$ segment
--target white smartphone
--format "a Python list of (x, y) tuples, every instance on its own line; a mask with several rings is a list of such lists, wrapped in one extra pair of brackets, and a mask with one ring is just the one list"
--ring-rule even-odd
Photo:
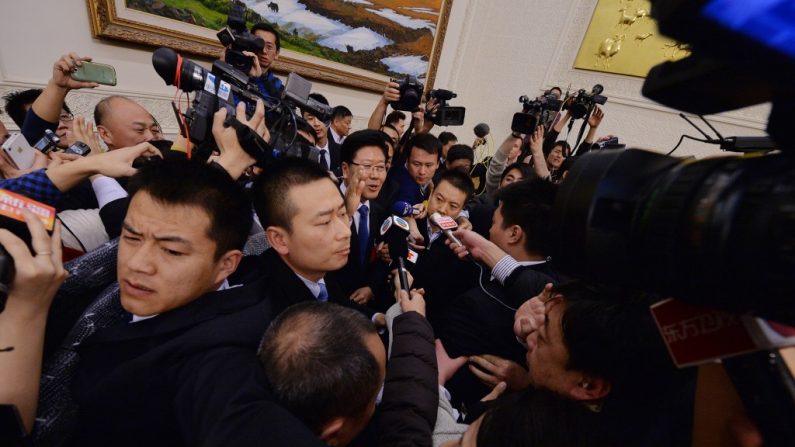
[(15, 133), (2, 145), (2, 149), (14, 163), (18, 169), (22, 170), (31, 168), (35, 161), (35, 151), (21, 133)]

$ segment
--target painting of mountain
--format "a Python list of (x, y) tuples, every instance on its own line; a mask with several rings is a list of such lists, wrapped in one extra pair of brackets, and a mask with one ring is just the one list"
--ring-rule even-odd
[[(270, 23), (280, 31), (282, 48), (363, 69), (379, 74), (395, 77), (410, 75), (424, 77), (427, 72), (439, 20), (444, 0), (243, 0), (250, 10), (249, 22), (264, 21)], [(142, 11), (216, 30), (225, 26), (229, 0), (125, 0), (128, 8)]]

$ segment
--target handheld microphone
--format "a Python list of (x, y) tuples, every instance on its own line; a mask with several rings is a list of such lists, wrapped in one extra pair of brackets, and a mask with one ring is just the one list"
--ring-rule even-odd
[(391, 210), (393, 215), (404, 217), (408, 217), (419, 214), (418, 210), (415, 209), (410, 203), (403, 201), (399, 201), (394, 203)]
[(410, 230), (409, 224), (405, 220), (398, 216), (393, 215), (387, 218), (382, 224), (380, 228), (380, 233), (383, 240), (388, 244), (390, 257), (395, 260), (397, 264), (401, 288), (409, 293), (408, 282), (405, 265), (405, 259), (408, 254), (408, 247), (407, 236)]
[(478, 138), (483, 138), (489, 134), (490, 132), (490, 127), (485, 123), (480, 123), (475, 126), (473, 130), (475, 134)]
[(453, 230), (457, 229), (458, 225), (455, 220), (448, 216), (443, 216), (437, 212), (434, 212), (430, 217), (432, 223), (441, 229), (444, 233), (447, 238), (453, 242), (463, 247), (464, 246), (452, 233)]

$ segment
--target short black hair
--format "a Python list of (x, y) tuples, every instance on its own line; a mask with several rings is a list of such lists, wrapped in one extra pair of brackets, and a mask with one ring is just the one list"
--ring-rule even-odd
[(364, 412), (381, 386), (378, 361), (367, 346), (366, 336), (377, 334), (372, 323), (361, 312), (334, 304), (312, 301), (297, 304), (286, 309), (271, 324), (264, 336), (259, 351), (259, 357), (278, 400), (291, 413), (317, 432), (324, 423), (335, 417), (357, 416)]
[(562, 89), (558, 86), (554, 86), (549, 89), (550, 93), (553, 90), (558, 90), (562, 95)]
[(347, 136), (343, 142), (340, 149), (340, 157), (341, 161), (350, 164), (354, 159), (356, 154), (361, 148), (369, 146), (376, 146), (382, 150), (385, 160), (388, 158), (388, 136), (381, 131), (366, 129), (354, 132)]
[(473, 163), (474, 163), (474, 152), (472, 148), (467, 145), (463, 144), (457, 144), (452, 146), (449, 150), (445, 161), (449, 163), (461, 159), (466, 159)]
[(292, 231), (291, 222), (297, 212), (295, 204), (290, 201), (289, 191), (292, 187), (304, 185), (324, 179), (333, 183), (327, 171), (322, 168), (317, 162), (301, 158), (289, 157), (277, 161), (270, 165), (267, 170), (255, 180), (251, 190), (253, 206), (264, 230), (272, 226), (284, 228), (288, 231)]
[(676, 372), (652, 317), (649, 307), (657, 299), (646, 294), (627, 288), (612, 287), (583, 281), (574, 281), (555, 286), (553, 293), (562, 295), (565, 306), (561, 321), (563, 340), (569, 355), (567, 369), (582, 371), (607, 380), (612, 387), (606, 399), (620, 405), (626, 402), (630, 411), (640, 404), (638, 395), (647, 400), (650, 390), (648, 383), (654, 383), (656, 388), (661, 390), (675, 381)]
[(388, 124), (393, 125), (399, 121), (405, 120), (406, 119), (406, 115), (404, 112), (395, 110), (391, 112), (387, 115), (385, 120), (385, 124)]
[(557, 186), (541, 179), (535, 178), (514, 183), (498, 190), (496, 197), (502, 204), (503, 229), (515, 224), (521, 227), (525, 237), (525, 249), (529, 252), (534, 252), (546, 256), (550, 251), (552, 236), (550, 218), (555, 197), (557, 190)]
[(253, 34), (258, 30), (269, 32), (275, 35), (275, 40), (277, 51), (280, 51), (281, 46), (280, 45), (280, 36), (278, 32), (275, 27), (270, 24), (264, 22), (260, 22), (253, 25), (250, 32)]
[(319, 93), (313, 92), (308, 95), (308, 97), (317, 101), (325, 105), (329, 105), (329, 102), (325, 96)]
[(339, 105), (334, 107), (332, 111), (332, 115), (331, 117), (332, 121), (338, 119), (342, 119), (353, 116), (351, 110), (346, 107), (347, 106)]
[(531, 166), (523, 162), (519, 161), (514, 163), (507, 166), (503, 172), (500, 177), (500, 183), (507, 176), (509, 172), (513, 170), (517, 170), (521, 172), (523, 180), (528, 180), (534, 178), (535, 176)]
[(409, 149), (405, 158), (410, 158), (413, 150), (417, 148), (429, 154), (437, 155), (437, 159), (441, 153), (442, 145), (438, 138), (429, 133), (421, 133), (413, 136), (409, 141), (407, 146)]
[(466, 198), (465, 202), (471, 198), (475, 191), (474, 183), (468, 175), (458, 170), (447, 170), (441, 174), (437, 186), (444, 182), (450, 183), (452, 186), (466, 194)]
[[(146, 192), (154, 201), (167, 205), (195, 206), (202, 209), (209, 215), (210, 223), (207, 236), (216, 243), (215, 260), (219, 259), (223, 254), (231, 250), (242, 250), (252, 226), (253, 220), (250, 203), (241, 187), (228, 174), (196, 160), (192, 161), (176, 158), (156, 160), (145, 164), (129, 181), (128, 188), (131, 201), (137, 193)], [(186, 225), (193, 224), (187, 221)]]
[(458, 138), (453, 133), (446, 131), (439, 133), (438, 138), (443, 145), (445, 145), (452, 141), (458, 141)]
[[(26, 105), (28, 109), (39, 96), (42, 92), (42, 89), (27, 89), (8, 93), (3, 98), (5, 102), (5, 110), (14, 123), (20, 128), (22, 128), (26, 115)], [(67, 112), (71, 113), (65, 103), (64, 108)]]
[(486, 446), (521, 447), (527, 446), (540, 447), (608, 447), (607, 435), (599, 414), (592, 411), (583, 404), (542, 388), (535, 389), (531, 388), (524, 392), (517, 398), (508, 398), (500, 399), (484, 414), (476, 439), (476, 444)]

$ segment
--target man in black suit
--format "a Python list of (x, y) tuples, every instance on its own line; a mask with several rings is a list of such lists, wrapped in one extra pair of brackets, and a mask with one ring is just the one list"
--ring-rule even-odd
[[(353, 217), (351, 225), (351, 251), (346, 266), (334, 273), (351, 300), (363, 305), (372, 301), (387, 285), (388, 265), (376, 257), (375, 252), (381, 224), (389, 213), (373, 200), (378, 196), (386, 178), (386, 158), (388, 154), (386, 135), (379, 131), (363, 130), (352, 133), (345, 141), (341, 148), (343, 181), (339, 188), (345, 197), (348, 215)], [(392, 298), (389, 303), (375, 307), (384, 312), (394, 302)]]
[[(336, 142), (333, 138), (329, 138), (328, 124), (309, 110), (302, 110), (302, 117), (315, 129), (316, 145), (319, 152), (319, 157), (318, 162), (325, 170), (333, 172), (336, 175), (340, 175), (340, 144)], [(313, 92), (309, 97), (323, 104), (328, 105), (328, 100), (322, 95)]]
[(462, 402), (469, 407), (501, 381), (505, 381), (512, 390), (522, 389), (529, 384), (525, 361), (526, 348), (515, 341), (513, 330), (515, 310), (527, 300), (541, 292), (546, 284), (558, 282), (547, 257), (551, 240), (549, 217), (557, 187), (551, 183), (537, 179), (508, 185), (497, 192), (498, 206), (494, 214), (488, 241), (471, 231), (459, 232), (460, 238), (475, 259), (484, 263), (486, 268), (481, 268), (479, 283), (455, 298), (455, 306), (450, 306), (447, 312), (437, 318), (435, 331), (451, 357), (470, 356), (473, 365), (458, 371), (446, 385), (451, 391), (455, 405)]
[(261, 441), (265, 435), (277, 445), (319, 444), (310, 431), (283, 409), (270, 402), (267, 382), (255, 356), (259, 339), (270, 321), (271, 312), (263, 297), (263, 283), (250, 276), (239, 282), (230, 282), (230, 275), (237, 269), (252, 220), (250, 206), (239, 186), (224, 172), (196, 163), (174, 159), (146, 165), (129, 183), (130, 203), (119, 244), (117, 272), (121, 305), (130, 317), (98, 330), (76, 348), (80, 357), (70, 389), (79, 409), (71, 445), (243, 445)]
[(337, 186), (326, 171), (312, 161), (295, 158), (288, 158), (271, 165), (268, 172), (258, 178), (252, 188), (253, 203), (271, 248), (260, 256), (247, 259), (240, 270), (245, 273), (252, 269), (264, 277), (269, 302), (275, 315), (293, 304), (305, 301), (327, 301), (358, 309), (380, 323), (384, 321), (383, 315), (359, 306), (351, 300), (335, 278), (326, 274), (341, 269), (347, 264), (351, 249), (351, 221), (348, 215), (345, 202)]
[[(428, 308), (427, 313), (428, 319), (434, 327), (437, 318), (444, 313), (455, 297), (472, 286), (477, 271), (471, 263), (459, 260), (455, 253), (445, 243), (445, 237), (442, 231), (427, 218), (409, 220), (414, 240), (410, 245), (417, 253), (416, 263), (412, 269), (415, 288), (424, 288)], [(474, 185), (468, 175), (456, 170), (445, 172), (431, 194), (428, 203), (426, 214), (429, 216), (435, 212), (456, 220), (474, 191)]]

